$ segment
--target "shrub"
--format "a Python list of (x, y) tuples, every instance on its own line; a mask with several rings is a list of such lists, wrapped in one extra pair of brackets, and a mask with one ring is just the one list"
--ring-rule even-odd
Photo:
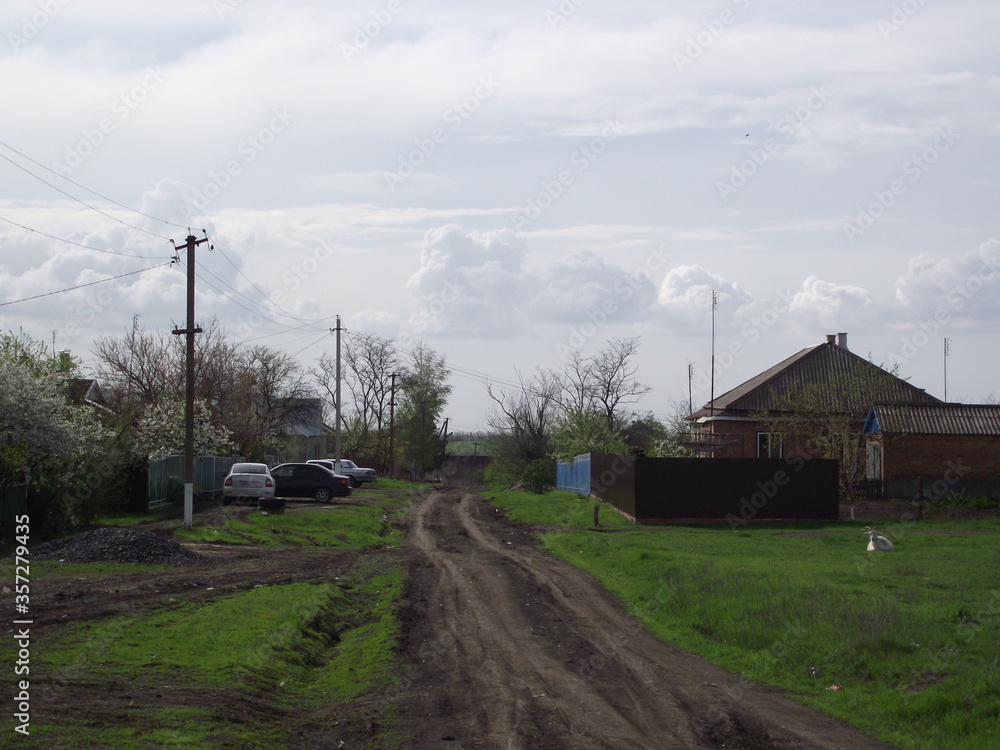
[(555, 484), (555, 462), (550, 459), (536, 459), (531, 462), (522, 474), (520, 479), (524, 490), (536, 494), (543, 494), (549, 491)]

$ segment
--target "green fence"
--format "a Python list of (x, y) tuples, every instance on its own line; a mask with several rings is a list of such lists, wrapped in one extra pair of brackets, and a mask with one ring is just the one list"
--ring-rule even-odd
[[(183, 501), (185, 467), (183, 456), (169, 456), (149, 463), (147, 474), (147, 500), (149, 509), (172, 503), (178, 503)], [(202, 456), (196, 460), (194, 469), (193, 488), (195, 496), (212, 497), (221, 494), (223, 482), (231, 467), (235, 463), (243, 461), (241, 457), (224, 457)]]

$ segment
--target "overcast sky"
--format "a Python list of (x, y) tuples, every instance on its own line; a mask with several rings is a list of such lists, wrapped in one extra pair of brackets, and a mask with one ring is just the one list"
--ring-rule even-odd
[(1000, 311), (1000, 233), (998, 205), (1000, 58), (995, 49), (1000, 7), (994, 0), (652, 2), (648, 0), (476, 3), (445, 0), (351, 2), (232, 0), (5, 0), (0, 43), (0, 303), (0, 328), (26, 332), (90, 361), (95, 338), (124, 333), (135, 314), (151, 330), (185, 324), (185, 269), (175, 264), (31, 301), (19, 300), (165, 264), (188, 231), (207, 231), (217, 250), (198, 247), (198, 322), (215, 316), (235, 339), (287, 349), (309, 367), (334, 345), (335, 315), (349, 332), (425, 341), (454, 367), (448, 416), (454, 430), (486, 427), (485, 379), (508, 383), (539, 368), (559, 369), (568, 350), (595, 353), (614, 337), (639, 336), (638, 377), (653, 389), (637, 407), (665, 416), (688, 402), (688, 364), (693, 363), (695, 409), (710, 398), (713, 289), (716, 293), (716, 396), (831, 333), (847, 332), (851, 350), (890, 366), (937, 397), (945, 397), (944, 338), (950, 339), (947, 399), (974, 402), (1000, 397), (996, 368)]

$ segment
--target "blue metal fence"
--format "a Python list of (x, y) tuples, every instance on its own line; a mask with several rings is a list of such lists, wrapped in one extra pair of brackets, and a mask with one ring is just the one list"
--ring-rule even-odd
[(591, 456), (590, 453), (577, 456), (573, 463), (561, 462), (557, 465), (557, 489), (572, 492), (587, 496), (591, 494)]

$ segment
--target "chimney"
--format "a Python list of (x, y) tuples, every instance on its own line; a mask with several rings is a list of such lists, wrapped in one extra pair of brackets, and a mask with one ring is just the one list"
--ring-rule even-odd
[(834, 334), (827, 334), (826, 339), (828, 344), (836, 344), (836, 335)]
[(837, 334), (837, 346), (845, 350), (848, 350), (847, 341), (847, 332), (841, 332)]

